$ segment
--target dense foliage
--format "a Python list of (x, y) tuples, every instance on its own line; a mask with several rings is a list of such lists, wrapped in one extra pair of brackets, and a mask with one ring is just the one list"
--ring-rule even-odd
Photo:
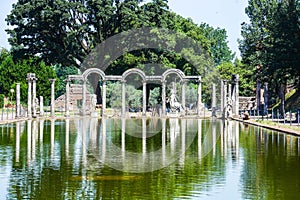
[(243, 40), (240, 41), (240, 49), (242, 54), (243, 62), (251, 67), (255, 73), (257, 81), (270, 83), (271, 95), (277, 94), (281, 100), (282, 104), (282, 112), (285, 93), (288, 85), (299, 88), (300, 66), (300, 0), (286, 0), (282, 1), (272, 0), (248, 0), (248, 6), (246, 9), (246, 14), (250, 17), (250, 22), (242, 24), (242, 32)]
[[(145, 64), (150, 63), (155, 63), (162, 67), (161, 71), (170, 68), (178, 68), (188, 75), (202, 75), (204, 82), (204, 87), (210, 88), (211, 84), (217, 76), (210, 76), (216, 72), (216, 66), (226, 62), (230, 62), (234, 56), (228, 47), (227, 34), (224, 29), (214, 28), (205, 23), (198, 25), (194, 23), (191, 19), (184, 18), (169, 10), (167, 0), (154, 0), (150, 1), (136, 0), (52, 0), (48, 1), (32, 0), (19, 0), (13, 7), (12, 11), (7, 17), (7, 22), (12, 28), (7, 31), (10, 35), (9, 41), (12, 47), (11, 52), (15, 60), (25, 59), (29, 56), (38, 56), (48, 65), (53, 66), (74, 67), (81, 69), (86, 57), (101, 43), (105, 41), (112, 36), (122, 32), (136, 28), (146, 27), (161, 28), (172, 30), (180, 34), (184, 34), (197, 42), (199, 46), (194, 46), (193, 49), (182, 49), (181, 52), (197, 62), (199, 68), (194, 68), (191, 63), (175, 52), (158, 49), (143, 49), (136, 51), (129, 52), (114, 61), (105, 72), (108, 74), (121, 74), (128, 69), (135, 67), (145, 70)], [(175, 49), (177, 39), (171, 35), (168, 39), (171, 46)], [(204, 98), (209, 102), (210, 90), (204, 90)], [(101, 56), (101, 62), (105, 62), (105, 51)], [(157, 34), (157, 36), (165, 39), (166, 36)], [(154, 72), (150, 70), (149, 75), (153, 75)], [(64, 88), (60, 85), (61, 92)]]
[[(35, 73), (37, 78), (37, 97), (42, 96), (44, 97), (46, 103), (49, 102), (51, 93), (51, 85), (49, 79), (52, 78), (56, 78), (55, 70), (51, 67), (46, 65), (43, 61), (39, 61), (39, 59), (35, 57), (28, 58), (18, 62), (14, 62), (12, 57), (9, 52), (3, 49), (0, 53), (0, 94), (3, 94), (7, 96), (10, 95), (10, 89), (16, 89), (16, 83), (20, 83), (21, 95), (21, 101), (26, 103), (27, 97), (27, 88), (28, 88), (26, 79), (27, 73)], [(59, 84), (59, 81), (55, 82)]]

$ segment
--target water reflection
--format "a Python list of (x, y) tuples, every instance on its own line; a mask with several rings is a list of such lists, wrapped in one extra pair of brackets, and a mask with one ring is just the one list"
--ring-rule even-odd
[[(296, 199), (300, 193), (300, 171), (295, 169), (300, 167), (300, 138), (256, 127), (249, 126), (232, 121), (211, 121), (199, 119), (98, 119), (93, 119), (57, 120), (31, 120), (0, 127), (0, 152), (3, 157), (0, 164), (0, 177), (8, 177), (8, 192), (0, 190), (0, 196), (6, 196), (10, 199), (84, 199), (88, 198), (97, 199), (115, 198), (134, 199), (164, 198), (169, 199), (194, 198), (217, 199)], [(10, 169), (9, 173), (4, 172), (6, 168)]]

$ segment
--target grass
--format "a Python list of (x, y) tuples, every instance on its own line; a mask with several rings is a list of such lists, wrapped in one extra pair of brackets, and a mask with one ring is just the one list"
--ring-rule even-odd
[(263, 120), (259, 119), (261, 120), (256, 120), (255, 122), (262, 124), (271, 126), (281, 128), (293, 130), (298, 131), (300, 131), (300, 127), (298, 126), (291, 126), (287, 124), (283, 124), (281, 123), (275, 122), (268, 120)]

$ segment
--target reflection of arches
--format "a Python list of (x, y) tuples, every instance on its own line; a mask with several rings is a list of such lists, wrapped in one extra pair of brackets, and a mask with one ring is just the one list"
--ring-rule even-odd
[(167, 76), (171, 74), (177, 74), (181, 81), (184, 79), (185, 79), (185, 75), (181, 70), (177, 69), (169, 69), (163, 73), (162, 76), (162, 81), (166, 81)]
[(145, 74), (142, 70), (135, 68), (131, 68), (133, 69), (130, 69), (126, 71), (122, 74), (122, 81), (125, 81), (126, 77), (132, 74), (137, 74), (141, 77), (143, 82), (147, 81), (146, 80), (146, 76)]
[(82, 75), (84, 80), (87, 80), (87, 78), (90, 74), (95, 73), (101, 76), (102, 80), (103, 80), (107, 79), (105, 78), (106, 76), (104, 72), (100, 69), (96, 68), (90, 68), (86, 70), (85, 70), (83, 74)]

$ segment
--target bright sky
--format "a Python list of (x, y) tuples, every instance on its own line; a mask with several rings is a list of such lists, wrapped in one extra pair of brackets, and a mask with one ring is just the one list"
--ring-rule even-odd
[[(242, 37), (240, 36), (241, 24), (243, 22), (248, 22), (248, 18), (244, 12), (245, 8), (247, 5), (247, 0), (169, 0), (169, 5), (171, 10), (183, 16), (192, 18), (194, 22), (199, 24), (203, 22), (207, 23), (212, 26), (216, 28), (218, 27), (226, 29), (228, 37), (229, 47), (234, 52), (239, 56), (240, 52), (239, 54), (237, 39)], [(10, 11), (13, 3), (18, 1), (16, 0), (0, 0), (0, 47), (5, 47), (3, 48), (9, 49), (10, 47), (7, 41), (8, 36), (4, 30), (8, 27), (7, 26), (5, 20), (6, 16)]]

